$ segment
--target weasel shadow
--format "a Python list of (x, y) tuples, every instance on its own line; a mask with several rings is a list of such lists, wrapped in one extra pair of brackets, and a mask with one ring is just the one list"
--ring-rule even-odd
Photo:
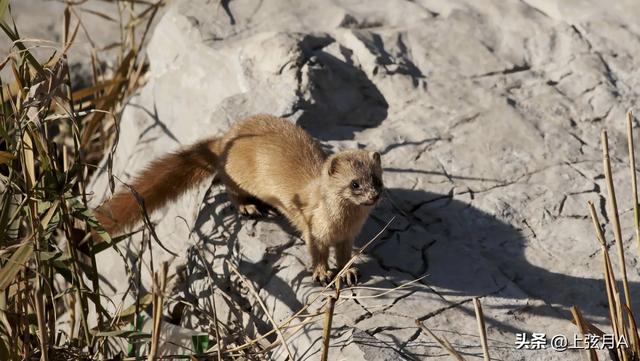
[(304, 101), (295, 108), (303, 112), (298, 119), (297, 124), (307, 130), (317, 138), (323, 140), (344, 140), (353, 139), (355, 133), (364, 129), (376, 127), (386, 118), (389, 105), (383, 95), (369, 78), (366, 73), (356, 66), (351, 59), (352, 51), (339, 45), (341, 51), (347, 60), (346, 62), (330, 54), (319, 47), (302, 46), (305, 53), (310, 87), (310, 93), (312, 101)]
[[(532, 264), (525, 255), (527, 240), (519, 230), (489, 214), (466, 203), (452, 198), (452, 194), (437, 194), (419, 190), (387, 189), (387, 196), (373, 214), (359, 238), (357, 246), (367, 241), (394, 215), (398, 218), (384, 237), (364, 253), (371, 255), (370, 260), (361, 265), (365, 282), (375, 279), (368, 269), (382, 269), (389, 272), (389, 280), (398, 285), (427, 274), (421, 283), (431, 289), (434, 295), (450, 303), (469, 302), (471, 298), (490, 295), (501, 300), (498, 307), (510, 313), (519, 313), (571, 320), (570, 308), (574, 305), (579, 306), (586, 319), (592, 322), (607, 320), (609, 316), (604, 279), (579, 277), (552, 272), (539, 265)], [(487, 317), (487, 324), (511, 333), (524, 331)], [(639, 283), (629, 282), (631, 294), (639, 293), (640, 289)], [(459, 308), (474, 318), (473, 307)], [(425, 320), (433, 316), (432, 312), (418, 318)], [(537, 298), (545, 302), (526, 302)], [(547, 330), (534, 330), (541, 333)]]

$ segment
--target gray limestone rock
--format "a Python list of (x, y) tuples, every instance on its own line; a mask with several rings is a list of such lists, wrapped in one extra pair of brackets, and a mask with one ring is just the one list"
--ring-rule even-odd
[[(387, 194), (366, 225), (357, 243), (361, 247), (395, 215), (395, 221), (358, 261), (365, 286), (380, 288), (346, 290), (336, 307), (330, 360), (447, 359), (447, 353), (414, 325), (417, 318), (471, 359), (482, 358), (471, 299), (478, 296), (483, 302), (492, 356), (506, 360), (580, 360), (581, 351), (523, 350), (515, 348), (516, 334), (537, 332), (572, 337), (576, 330), (570, 322), (570, 307), (577, 303), (589, 321), (608, 330), (600, 248), (594, 237), (585, 202), (591, 200), (605, 213), (599, 135), (602, 128), (608, 128), (626, 241), (632, 236), (630, 190), (625, 161), (624, 112), (636, 104), (640, 53), (640, 7), (630, 0), (607, 4), (595, 1), (399, 0), (304, 2), (287, 0), (235, 1), (175, 0), (157, 25), (147, 50), (151, 66), (149, 82), (127, 106), (120, 121), (121, 137), (114, 159), (114, 174), (126, 182), (151, 159), (197, 140), (224, 132), (232, 123), (250, 114), (269, 113), (290, 118), (322, 140), (328, 151), (360, 146), (378, 150), (383, 156)], [(295, 360), (317, 360), (321, 349), (322, 321), (312, 313), (322, 309), (324, 297), (311, 281), (305, 245), (291, 228), (278, 216), (259, 221), (239, 219), (220, 187), (204, 184), (152, 216), (160, 241), (178, 256), (172, 256), (152, 242), (154, 264), (167, 260), (175, 277), (171, 298), (186, 302), (175, 322), (187, 329), (210, 329), (214, 304), (225, 345), (238, 345), (273, 328), (246, 282), (251, 282), (276, 322), (281, 322), (315, 299), (311, 306), (284, 331)], [(108, 282), (105, 293), (122, 296), (129, 284), (123, 261), (133, 265), (141, 240), (139, 233), (117, 248), (100, 253), (100, 271)], [(637, 246), (626, 242), (632, 292), (639, 291)], [(94, 205), (109, 196), (106, 171), (93, 179)], [(280, 345), (270, 353), (272, 359), (284, 359), (288, 351)], [(423, 276), (427, 277), (398, 291), (383, 292)], [(143, 267), (142, 291), (149, 289), (149, 271)], [(245, 280), (238, 279), (230, 265), (239, 269)], [(130, 304), (136, 289), (123, 298)]]

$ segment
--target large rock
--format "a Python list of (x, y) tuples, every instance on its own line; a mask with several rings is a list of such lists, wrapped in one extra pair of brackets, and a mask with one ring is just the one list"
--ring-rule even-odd
[[(482, 356), (471, 299), (478, 296), (483, 303), (492, 355), (509, 360), (580, 360), (580, 351), (516, 350), (516, 334), (538, 332), (572, 338), (577, 329), (570, 322), (570, 306), (578, 304), (588, 320), (607, 331), (608, 316), (602, 278), (602, 258), (587, 215), (586, 200), (595, 201), (606, 220), (599, 131), (608, 128), (626, 240), (633, 238), (624, 136), (624, 112), (636, 103), (640, 52), (640, 8), (631, 0), (607, 4), (595, 1), (498, 1), (399, 0), (304, 2), (275, 0), (221, 2), (198, 0), (174, 1), (156, 28), (148, 50), (151, 66), (149, 82), (125, 109), (112, 172), (125, 182), (154, 157), (200, 139), (224, 132), (232, 122), (259, 112), (289, 117), (323, 141), (329, 151), (364, 146), (382, 152), (388, 194), (365, 227), (359, 241), (362, 245), (395, 216), (390, 228), (359, 260), (365, 286), (389, 289), (428, 274), (422, 281), (401, 290), (367, 298), (384, 291), (361, 289), (345, 292), (336, 309), (330, 358), (354, 360), (445, 359), (448, 354), (414, 325), (417, 318), (470, 358)], [(220, 187), (204, 184), (153, 216), (160, 241), (179, 256), (173, 257), (152, 241), (154, 266), (167, 259), (175, 276), (171, 295), (193, 307), (171, 303), (174, 321), (187, 329), (211, 330), (214, 303), (226, 347), (241, 344), (273, 328), (250, 289), (232, 271), (232, 264), (252, 283), (274, 319), (280, 323), (316, 297), (321, 289), (312, 283), (305, 266), (310, 263), (303, 243), (281, 218), (253, 221), (239, 220)], [(135, 270), (140, 240), (139, 233), (115, 250), (102, 252), (99, 262), (109, 294), (123, 294), (130, 282), (123, 261)], [(318, 359), (321, 342), (321, 316), (314, 323), (300, 324), (310, 318), (298, 317), (285, 332), (294, 359)], [(639, 291), (637, 247), (626, 241), (632, 293)], [(95, 205), (109, 195), (106, 171), (94, 178)], [(323, 297), (319, 297), (305, 313), (307, 317), (322, 307)], [(272, 350), (271, 357), (283, 359), (288, 351), (280, 345)], [(142, 267), (142, 289), (149, 290), (149, 270)], [(131, 304), (133, 291), (123, 298)]]

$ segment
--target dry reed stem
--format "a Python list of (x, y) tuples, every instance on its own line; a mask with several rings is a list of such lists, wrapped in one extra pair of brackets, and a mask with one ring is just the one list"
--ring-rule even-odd
[[(633, 222), (635, 230), (636, 240), (638, 244), (638, 251), (640, 254), (640, 211), (638, 203), (638, 199), (637, 178), (635, 162), (635, 154), (633, 132), (633, 115), (631, 111), (628, 111), (626, 116), (627, 122), (628, 149), (632, 188), (632, 198), (634, 213), (634, 222)], [(630, 330), (632, 337), (633, 347), (636, 353), (640, 353), (640, 340), (637, 333), (637, 329), (634, 327)], [(634, 322), (632, 313), (629, 311), (629, 315)]]
[(473, 297), (473, 301), (477, 323), (483, 351), (483, 356), (485, 361), (490, 361), (490, 357), (489, 352), (487, 339), (486, 330), (482, 308), (480, 301), (477, 297)]
[[(601, 337), (605, 334), (604, 333), (602, 330), (590, 323), (586, 320), (583, 319), (583, 322), (585, 326), (585, 328), (587, 332), (598, 336)], [(572, 319), (571, 322), (575, 324), (575, 320)]]
[(626, 266), (622, 241), (621, 230), (619, 219), (618, 209), (615, 191), (612, 176), (610, 161), (608, 146), (608, 141), (607, 132), (603, 129), (602, 136), (603, 164), (608, 191), (609, 200), (610, 216), (614, 227), (613, 228), (617, 247), (625, 297), (625, 301), (627, 305), (631, 305), (631, 300), (627, 277), (626, 270)]
[(619, 334), (617, 324), (618, 326), (616, 304), (614, 297), (615, 279), (612, 268), (602, 228), (601, 228), (597, 214), (593, 203), (589, 201), (588, 206), (594, 227), (598, 241), (600, 243), (603, 256), (603, 264), (604, 270), (603, 270), (605, 281), (605, 289), (607, 296), (609, 307), (610, 318), (612, 329), (616, 338), (617, 338)]
[[(586, 337), (587, 333), (586, 330), (586, 326), (578, 307), (572, 306), (571, 310), (575, 323), (579, 330), (580, 334)], [(588, 356), (590, 361), (598, 361), (597, 355), (594, 349), (586, 348), (585, 351)]]
[(241, 280), (249, 289), (254, 296), (268, 318), (269, 320), (275, 328), (279, 337), (281, 341), (284, 346), (289, 358), (291, 361), (295, 360), (293, 357), (288, 345), (279, 325), (275, 321), (268, 310), (252, 283), (245, 278), (236, 268), (233, 264), (227, 260), (226, 263), (230, 268)]
[(162, 314), (164, 299), (164, 294), (166, 290), (168, 266), (166, 261), (162, 263), (160, 271), (153, 274), (153, 283), (152, 287), (153, 291), (152, 326), (152, 336), (151, 347), (148, 356), (148, 361), (152, 361), (156, 359), (159, 346), (159, 340), (161, 332)]
[(621, 331), (619, 328), (618, 312), (617, 310), (619, 306), (618, 301), (616, 301), (615, 295), (618, 294), (615, 284), (615, 279), (613, 276), (611, 262), (607, 252), (605, 255), (605, 283), (609, 304), (610, 318), (612, 325), (612, 329), (616, 338), (619, 338)]
[(602, 247), (606, 250), (606, 242), (605, 240), (603, 231), (599, 222), (599, 220), (593, 202), (589, 201), (587, 203), (595, 230), (596, 232), (597, 239), (600, 243)]
[(453, 357), (458, 361), (466, 361), (452, 346), (447, 339), (443, 335), (442, 340), (437, 336), (423, 324), (420, 320), (416, 319), (415, 322), (418, 327), (429, 334), (435, 341)]
[[(618, 291), (615, 295), (616, 301), (619, 307), (617, 308), (618, 326), (619, 330), (621, 330), (621, 336), (624, 336), (627, 341), (628, 339), (627, 329), (624, 324), (624, 318), (622, 309), (621, 304), (620, 294)], [(627, 352), (621, 348), (617, 348), (618, 353), (622, 356), (622, 360), (629, 361), (629, 356)]]
[(329, 346), (330, 342), (330, 337), (333, 315), (336, 301), (337, 297), (330, 294), (327, 298), (327, 302), (325, 308), (325, 315), (323, 329), (323, 345), (321, 357), (321, 361), (328, 361)]
[(638, 250), (640, 254), (640, 211), (638, 205), (638, 200), (637, 179), (635, 161), (634, 141), (633, 136), (633, 115), (630, 110), (627, 114), (627, 125), (629, 157), (630, 169), (631, 175), (632, 185), (634, 216), (634, 223), (635, 229), (636, 239), (638, 243)]
[[(632, 339), (636, 341), (640, 338), (638, 335), (637, 329), (637, 325), (633, 312), (628, 306), (624, 305), (624, 311), (627, 315), (629, 318), (629, 331), (632, 335)], [(636, 356), (640, 355), (640, 346), (636, 343), (633, 343), (631, 347)]]

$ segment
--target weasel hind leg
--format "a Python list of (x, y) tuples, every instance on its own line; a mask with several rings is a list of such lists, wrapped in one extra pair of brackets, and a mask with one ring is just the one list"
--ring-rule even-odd
[(238, 209), (240, 214), (247, 217), (254, 218), (261, 218), (267, 216), (269, 213), (269, 208), (257, 199), (250, 199), (245, 202), (238, 204)]
[(241, 215), (253, 218), (260, 218), (270, 213), (270, 207), (266, 204), (255, 197), (235, 186), (227, 186), (227, 192), (230, 199)]

